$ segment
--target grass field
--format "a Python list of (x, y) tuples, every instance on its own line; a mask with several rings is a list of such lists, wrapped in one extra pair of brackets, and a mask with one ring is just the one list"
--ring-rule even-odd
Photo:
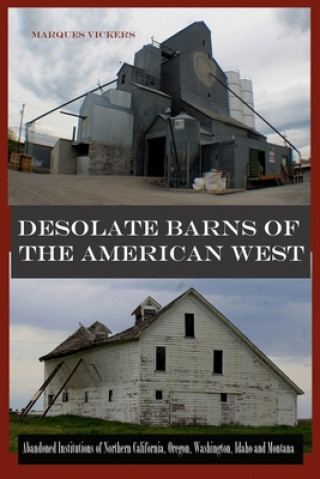
[(41, 420), (39, 416), (29, 416), (22, 419), (17, 415), (10, 415), (10, 452), (18, 452), (18, 436), (21, 434), (36, 435), (53, 434), (101, 435), (116, 434), (114, 435), (129, 434), (137, 435), (144, 434), (183, 434), (187, 435), (198, 434), (208, 434), (212, 435), (217, 434), (244, 434), (259, 434), (263, 435), (268, 434), (302, 434), (304, 439), (304, 452), (311, 452), (311, 441), (312, 439), (310, 423), (302, 424), (294, 427), (286, 426), (264, 427), (252, 427), (236, 425), (232, 426), (203, 426), (199, 425), (181, 426), (166, 426), (160, 427), (107, 421), (100, 419), (79, 417), (77, 416), (67, 416), (47, 417)]

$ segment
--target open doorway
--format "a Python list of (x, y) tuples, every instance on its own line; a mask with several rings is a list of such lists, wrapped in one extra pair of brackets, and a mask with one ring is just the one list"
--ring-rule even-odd
[(164, 177), (164, 167), (165, 153), (166, 137), (159, 137), (147, 140), (146, 159), (146, 176), (157, 177)]
[(262, 150), (250, 149), (249, 152), (249, 169), (248, 176), (252, 178), (260, 178), (260, 176), (265, 174), (265, 152)]

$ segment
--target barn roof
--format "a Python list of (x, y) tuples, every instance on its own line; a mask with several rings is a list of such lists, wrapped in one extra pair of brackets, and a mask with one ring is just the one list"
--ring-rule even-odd
[(189, 295), (193, 296), (197, 299), (212, 313), (236, 336), (269, 368), (299, 395), (305, 393), (256, 346), (230, 321), (197, 291), (193, 288), (190, 288), (157, 312), (156, 314), (147, 317), (142, 321), (138, 322), (133, 326), (119, 333), (112, 335), (109, 329), (101, 323), (97, 322), (93, 323), (88, 329), (80, 324), (80, 328), (56, 348), (46, 355), (41, 357), (39, 361), (45, 361), (51, 359), (64, 357), (86, 350), (90, 348), (129, 341), (138, 340), (143, 333), (166, 312), (170, 310), (175, 305)]

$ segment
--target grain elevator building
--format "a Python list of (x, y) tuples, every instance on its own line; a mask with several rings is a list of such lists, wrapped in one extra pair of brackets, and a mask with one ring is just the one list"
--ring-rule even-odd
[(248, 106), (253, 107), (252, 83), (235, 72), (223, 72), (213, 55), (210, 30), (202, 20), (190, 25), (161, 43), (153, 41), (135, 53), (133, 66), (124, 62), (117, 74), (116, 88), (99, 95), (91, 93), (85, 98), (80, 113), (77, 139), (68, 144), (69, 153), (59, 154), (57, 144), (52, 157), (52, 172), (56, 173), (142, 175), (163, 178), (166, 185), (170, 187), (191, 188), (195, 179), (212, 170), (218, 170), (228, 177), (228, 188), (243, 188), (270, 181), (284, 184), (290, 181), (292, 158), (290, 147), (267, 143), (265, 136), (256, 131), (253, 112)]

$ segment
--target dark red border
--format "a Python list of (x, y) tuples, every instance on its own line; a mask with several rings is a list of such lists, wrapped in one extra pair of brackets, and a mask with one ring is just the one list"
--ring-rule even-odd
[[(319, 149), (319, 133), (318, 110), (320, 105), (319, 92), (319, 68), (318, 64), (320, 45), (319, 31), (320, 17), (319, 0), (285, 0), (281, 1), (229, 0), (221, 1), (197, 0), (154, 1), (140, 0), (68, 0), (32, 0), (28, 1), (16, 0), (3, 0), (0, 7), (0, 14), (1, 81), (2, 92), (1, 99), (1, 116), (3, 124), (0, 133), (2, 156), (0, 164), (0, 222), (1, 226), (0, 243), (0, 272), (1, 276), (0, 301), (0, 372), (0, 470), (5, 477), (48, 478), (67, 477), (88, 478), (91, 473), (101, 474), (110, 478), (126, 476), (142, 479), (172, 477), (177, 478), (212, 477), (219, 474), (226, 478), (276, 478), (290, 477), (290, 479), (305, 477), (310, 478), (317, 477), (319, 472), (319, 380), (320, 348), (317, 341), (320, 336), (319, 323), (320, 319), (319, 241), (320, 206), (319, 202), (320, 178), (320, 160), (317, 156)], [(312, 155), (313, 160), (312, 169), (311, 200), (313, 271), (313, 452), (304, 454), (304, 464), (290, 466), (264, 465), (220, 465), (197, 465), (157, 466), (147, 465), (135, 466), (91, 465), (47, 466), (43, 465), (23, 466), (17, 464), (17, 454), (8, 453), (9, 424), (8, 419), (9, 401), (8, 397), (9, 371), (9, 263), (11, 220), (11, 211), (7, 204), (7, 124), (6, 120), (7, 116), (7, 8), (12, 7), (60, 7), (197, 7), (311, 7), (312, 17)]]

